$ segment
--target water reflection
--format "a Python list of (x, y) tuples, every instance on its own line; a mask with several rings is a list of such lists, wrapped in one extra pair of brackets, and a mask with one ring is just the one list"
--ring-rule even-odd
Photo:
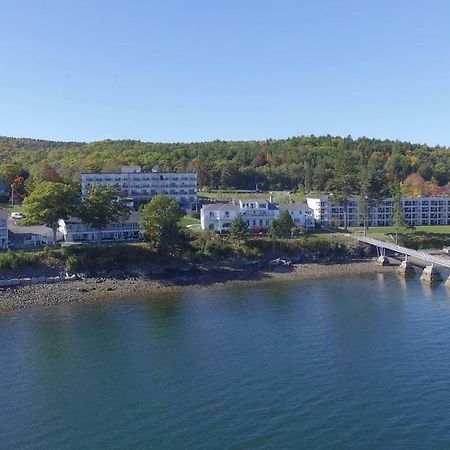
[[(8, 448), (42, 447), (47, 448), (244, 448), (248, 446), (274, 448), (348, 447), (349, 439), (357, 448), (366, 448), (369, 442), (377, 442), (383, 448), (411, 447), (430, 448), (450, 441), (448, 405), (450, 401), (450, 353), (447, 346), (450, 336), (450, 290), (441, 285), (433, 287), (420, 283), (417, 276), (409, 280), (390, 274), (375, 274), (364, 277), (212, 288), (141, 300), (126, 300), (96, 305), (72, 305), (14, 314), (0, 319), (0, 388), (2, 395), (0, 414), (1, 446)], [(401, 442), (395, 439), (401, 427)]]

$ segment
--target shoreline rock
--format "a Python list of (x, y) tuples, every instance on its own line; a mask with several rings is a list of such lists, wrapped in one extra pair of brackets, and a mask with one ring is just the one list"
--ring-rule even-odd
[(181, 292), (191, 289), (204, 289), (216, 286), (233, 285), (245, 285), (266, 282), (305, 281), (324, 278), (345, 277), (375, 273), (382, 273), (395, 272), (395, 266), (377, 266), (374, 260), (353, 260), (336, 263), (328, 262), (321, 264), (310, 263), (297, 265), (283, 262), (272, 267), (235, 267), (215, 265), (211, 266), (197, 267), (195, 271), (182, 273), (178, 272), (176, 276), (157, 279), (145, 278), (108, 278), (104, 277), (79, 279), (67, 283), (47, 284), (36, 284), (0, 289), (0, 313), (35, 306), (47, 306), (72, 303), (88, 303), (126, 298), (148, 297), (154, 295), (168, 294)]

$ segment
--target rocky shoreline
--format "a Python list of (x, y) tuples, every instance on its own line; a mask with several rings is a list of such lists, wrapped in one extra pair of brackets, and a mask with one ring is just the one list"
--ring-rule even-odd
[(310, 280), (333, 277), (345, 277), (375, 273), (382, 273), (391, 272), (395, 269), (391, 266), (384, 267), (376, 265), (374, 260), (354, 260), (346, 262), (319, 264), (321, 263), (291, 264), (280, 263), (262, 270), (248, 267), (238, 269), (229, 267), (198, 268), (198, 270), (164, 279), (134, 278), (121, 279), (111, 278), (91, 278), (55, 284), (41, 284), (0, 289), (0, 312), (5, 312), (17, 309), (36, 306), (47, 306), (70, 303), (85, 303), (127, 298), (149, 297), (155, 295), (175, 293), (190, 289), (204, 289), (214, 286), (232, 284), (248, 284), (266, 282)]

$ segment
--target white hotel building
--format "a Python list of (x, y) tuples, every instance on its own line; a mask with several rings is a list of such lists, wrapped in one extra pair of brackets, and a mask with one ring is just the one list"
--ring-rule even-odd
[(76, 242), (91, 242), (108, 241), (112, 242), (127, 241), (133, 241), (141, 239), (144, 236), (140, 225), (141, 221), (140, 215), (136, 212), (132, 211), (129, 217), (125, 221), (109, 224), (104, 230), (99, 230), (94, 228), (90, 225), (81, 221), (80, 219), (72, 217), (66, 220), (60, 219), (58, 231), (62, 234), (65, 242), (75, 243)]
[(151, 198), (158, 194), (162, 194), (174, 199), (186, 210), (196, 210), (198, 201), (197, 194), (197, 174), (194, 172), (162, 172), (158, 166), (154, 167), (151, 172), (142, 172), (141, 166), (123, 166), (120, 173), (86, 173), (81, 175), (82, 196), (86, 196), (90, 188), (97, 185), (112, 186), (117, 187), (120, 191), (121, 197), (130, 199), (136, 204), (148, 202)]
[(212, 230), (220, 232), (229, 231), (231, 224), (236, 216), (240, 216), (252, 231), (258, 231), (266, 229), (272, 224), (274, 220), (279, 218), (280, 214), (285, 211), (289, 212), (296, 226), (303, 227), (310, 229), (315, 227), (312, 209), (305, 204), (294, 203), (280, 204), (276, 204), (265, 200), (253, 199), (244, 199), (232, 203), (212, 204), (204, 205), (201, 210), (201, 228), (204, 230)]
[[(443, 196), (441, 197), (404, 197), (401, 199), (404, 222), (412, 226), (429, 225), (446, 225), (450, 224), (450, 197)], [(307, 198), (307, 204), (313, 211), (314, 217), (317, 222), (325, 226), (344, 226), (344, 204), (332, 201), (329, 197), (321, 197), (319, 198)], [(379, 201), (370, 206), (369, 219), (369, 226), (389, 226), (393, 225), (393, 198), (387, 198)], [(362, 200), (358, 197), (351, 197), (348, 201), (348, 217), (347, 222), (350, 227), (362, 225), (362, 220), (360, 214), (360, 205)]]

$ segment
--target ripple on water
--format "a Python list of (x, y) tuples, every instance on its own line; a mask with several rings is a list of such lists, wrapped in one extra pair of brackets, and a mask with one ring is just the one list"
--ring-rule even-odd
[(406, 283), (389, 274), (351, 279), (212, 289), (143, 301), (122, 301), (98, 305), (70, 305), (16, 312), (0, 317), (0, 402), (0, 434), (4, 448), (231, 448), (417, 448), (446, 447), (450, 440), (450, 384), (448, 376), (450, 372), (450, 301), (443, 287), (428, 289), (415, 280)]

